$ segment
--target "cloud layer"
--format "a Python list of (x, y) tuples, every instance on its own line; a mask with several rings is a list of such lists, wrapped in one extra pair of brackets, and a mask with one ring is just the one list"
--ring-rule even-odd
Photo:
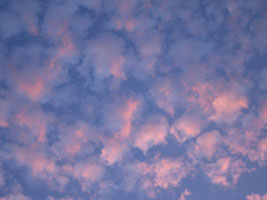
[(172, 200), (201, 199), (232, 199), (265, 200), (266, 195), (267, 143), (267, 32), (266, 3), (262, 0), (230, 1), (205, 1), (168, 0), (164, 1), (120, 0), (73, 0), (53, 1), (27, 0), (23, 2), (13, 0), (0, 2), (0, 200), (30, 199), (51, 200), (91, 199), (96, 200), (123, 199), (168, 199)]

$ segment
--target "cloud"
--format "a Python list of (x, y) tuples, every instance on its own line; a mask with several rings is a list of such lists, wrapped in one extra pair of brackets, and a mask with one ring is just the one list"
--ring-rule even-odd
[(190, 196), (192, 193), (186, 188), (182, 194), (181, 195), (179, 199), (180, 200), (186, 200), (186, 196)]
[(51, 149), (58, 159), (67, 160), (73, 160), (75, 157), (86, 156), (89, 154), (93, 153), (94, 149), (94, 145), (89, 142), (97, 139), (94, 137), (95, 129), (89, 126), (84, 122), (80, 121), (78, 122), (77, 122), (71, 126), (62, 124), (60, 128), (59, 127), (59, 132), (58, 137), (59, 141), (56, 141), (56, 142)]
[(153, 146), (156, 145), (163, 143), (165, 143), (165, 137), (167, 136), (168, 132), (168, 124), (165, 119), (166, 118), (156, 116), (149, 119), (136, 131), (135, 135), (134, 146), (138, 147), (139, 148), (145, 153)]
[(126, 71), (125, 67), (126, 63), (126, 58), (124, 53), (125, 47), (124, 41), (120, 38), (114, 35), (110, 34), (105, 34), (100, 36), (99, 36), (93, 40), (88, 41), (86, 48), (84, 52), (83, 62), (79, 70), (84, 73), (88, 73), (91, 67), (88, 67), (91, 65), (94, 71), (96, 78), (102, 80), (112, 75), (114, 78), (122, 80), (126, 78)]
[[(261, 169), (265, 170), (267, 158), (266, 122), (267, 114), (266, 93), (266, 56), (265, 5), (263, 0), (249, 1), (212, 1), (204, 3), (172, 0), (162, 1), (84, 0), (45, 1), (0, 1), (0, 106), (0, 173), (1, 199), (35, 199), (36, 195), (41, 199), (88, 199), (100, 200), (133, 198), (133, 199), (162, 198), (186, 200), (192, 194), (184, 185), (190, 185), (192, 181), (199, 183), (203, 182), (201, 174), (206, 174), (211, 183), (223, 187), (224, 192), (236, 184), (242, 185), (241, 175), (252, 170), (248, 167), (253, 166), (259, 173), (252, 174), (254, 182), (261, 174)], [(265, 194), (261, 191), (248, 195), (243, 191), (239, 191), (249, 199), (265, 199)], [(222, 189), (215, 187), (215, 195)], [(207, 188), (207, 199), (211, 191)], [(183, 180), (193, 174), (193, 178)], [(231, 199), (234, 192), (230, 192)]]
[(225, 157), (218, 159), (215, 163), (207, 164), (206, 163), (205, 170), (205, 171), (207, 175), (210, 179), (212, 183), (226, 187), (227, 187), (233, 184), (236, 184), (238, 179), (242, 173), (249, 171), (247, 170), (243, 162), (239, 160), (235, 160), (230, 157)]
[(8, 107), (7, 103), (1, 100), (0, 101), (0, 109), (2, 112), (0, 114), (0, 127), (8, 127), (8, 114), (7, 110), (8, 112)]
[(112, 165), (113, 164), (117, 161), (121, 160), (123, 157), (125, 153), (128, 149), (127, 145), (122, 143), (124, 142), (122, 141), (121, 143), (119, 140), (115, 140), (111, 139), (104, 143), (104, 147), (101, 151), (101, 158), (105, 160), (108, 164)]
[(103, 165), (96, 160), (90, 159), (91, 160), (86, 160), (79, 162), (75, 163), (72, 165), (67, 164), (62, 167), (63, 173), (67, 175), (69, 175), (77, 179), (81, 185), (82, 190), (84, 191), (89, 189), (91, 185), (99, 181), (103, 178), (105, 171), (105, 169)]
[(228, 147), (232, 154), (240, 154), (248, 157), (251, 161), (258, 162), (262, 167), (266, 161), (266, 149), (265, 145), (266, 141), (262, 134), (265, 130), (265, 123), (266, 125), (265, 119), (266, 111), (264, 104), (258, 107), (258, 114), (251, 112), (244, 116), (242, 120), (242, 130), (236, 128), (230, 127), (226, 128), (227, 134), (223, 140)]
[(14, 147), (12, 150), (14, 155), (14, 159), (21, 165), (28, 166), (31, 170), (32, 176), (37, 177), (41, 177), (48, 178), (46, 177), (52, 174), (56, 174), (57, 170), (57, 164), (56, 166), (55, 160), (51, 159), (48, 158), (47, 155), (41, 152), (34, 151), (33, 149), (28, 148), (28, 149), (20, 147)]
[(152, 100), (156, 103), (157, 106), (172, 116), (175, 114), (175, 110), (177, 106), (177, 105), (181, 104), (182, 101), (178, 100), (179, 96), (181, 92), (177, 87), (173, 87), (173, 83), (172, 80), (166, 79), (157, 79), (152, 86), (149, 92), (150, 95)]
[(242, 94), (242, 87), (235, 83), (231, 83), (233, 84), (232, 88), (226, 89), (229, 86), (223, 86), (221, 81), (215, 82), (215, 86), (210, 83), (199, 83), (193, 86), (192, 87), (193, 96), (188, 99), (193, 103), (199, 104), (205, 114), (209, 116), (209, 120), (212, 120), (216, 122), (221, 123), (225, 122), (230, 123), (234, 122), (239, 117), (242, 112), (242, 109), (248, 109), (248, 101), (246, 96)]
[(267, 139), (265, 138), (266, 139), (261, 139), (259, 144), (258, 146), (259, 158), (262, 162), (266, 162), (267, 158)]
[(3, 172), (1, 164), (0, 167), (0, 187), (3, 187), (5, 184), (5, 178)]
[(121, 112), (121, 114), (120, 114), (124, 122), (124, 123), (120, 131), (120, 134), (121, 136), (126, 138), (130, 136), (131, 131), (132, 127), (132, 122), (133, 116), (135, 112), (138, 108), (139, 104), (140, 106), (140, 101), (136, 100), (131, 100), (131, 99), (127, 101), (127, 105), (126, 106)]
[(248, 107), (248, 103), (247, 102), (246, 97), (242, 96), (236, 96), (236, 94), (228, 93), (223, 94), (219, 95), (213, 100), (212, 104), (215, 110), (215, 114), (211, 116), (210, 115), (210, 119), (217, 121), (222, 121), (220, 120), (229, 121), (233, 121), (238, 117), (240, 110)]
[(16, 120), (18, 125), (22, 127), (26, 126), (30, 131), (33, 137), (36, 137), (36, 141), (40, 142), (44, 142), (46, 141), (47, 125), (49, 120), (49, 116), (46, 116), (42, 111), (37, 109), (37, 110), (24, 110), (16, 115)]
[(16, 194), (12, 194), (2, 197), (0, 197), (0, 200), (18, 200), (16, 199), (24, 200), (28, 200), (32, 199), (20, 193), (14, 193)]
[(212, 132), (208, 132), (202, 135), (197, 138), (195, 143), (193, 146), (191, 152), (189, 149), (189, 156), (194, 159), (195, 158), (200, 158), (204, 157), (209, 160), (211, 160), (219, 150), (219, 146), (220, 144), (221, 138), (220, 134), (216, 131), (210, 131)]
[(182, 179), (186, 177), (189, 173), (191, 170), (187, 163), (182, 160), (178, 159), (160, 159), (150, 164), (144, 163), (138, 163), (136, 167), (137, 167), (137, 172), (142, 175), (143, 179), (142, 182), (142, 186), (145, 190), (147, 187), (147, 189), (155, 187), (161, 187), (166, 189), (171, 186), (175, 187), (181, 184)]
[(194, 138), (200, 134), (206, 123), (202, 117), (197, 115), (198, 114), (190, 113), (185, 113), (182, 117), (177, 119), (173, 124), (170, 129), (170, 133), (174, 135), (177, 140), (181, 143), (182, 143), (191, 138)]
[(246, 198), (248, 200), (267, 200), (267, 194), (263, 195), (257, 194), (249, 194), (251, 195), (247, 195)]
[(27, 32), (33, 35), (33, 36), (37, 36), (39, 34), (37, 17), (36, 16), (37, 14), (40, 10), (39, 4), (37, 1), (27, 0), (29, 1), (23, 3), (19, 2), (13, 3), (15, 2), (11, 2), (8, 9), (7, 9), (3, 12), (0, 13), (0, 19), (1, 23), (0, 28), (0, 35), (4, 38), (6, 39), (15, 36), (20, 33)]
[[(128, 140), (131, 136), (132, 130), (132, 122), (134, 119), (134, 115), (138, 108), (140, 104), (140, 101), (132, 99), (127, 99), (125, 105), (119, 105), (118, 107), (116, 106), (112, 113), (110, 117), (113, 119), (108, 118), (108, 122), (110, 119), (113, 126), (115, 125), (112, 122), (118, 123), (118, 121), (122, 122), (118, 124), (118, 130), (115, 126), (114, 134), (112, 138), (103, 138), (99, 139), (103, 142), (104, 146), (104, 147), (101, 151), (101, 158), (105, 160), (109, 164), (113, 164), (117, 161), (121, 160), (126, 152), (128, 151), (130, 145)], [(117, 116), (114, 122), (114, 116), (116, 116), (117, 114)]]

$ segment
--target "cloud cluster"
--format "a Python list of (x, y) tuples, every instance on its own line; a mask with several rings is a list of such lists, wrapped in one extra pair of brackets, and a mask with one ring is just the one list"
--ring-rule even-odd
[(104, 200), (115, 199), (167, 199), (198, 199), (197, 194), (202, 186), (195, 187), (195, 184), (208, 183), (205, 193), (212, 194), (209, 184), (214, 185), (213, 190), (219, 194), (222, 190), (234, 200), (236, 194), (250, 200), (259, 200), (266, 199), (266, 191), (260, 190), (247, 192), (243, 182), (247, 175), (254, 177), (253, 181), (262, 176), (267, 166), (267, 91), (266, 76), (267, 72), (266, 5), (265, 0), (245, 1), (204, 1), (168, 0), (164, 1), (120, 0), (71, 0), (49, 1), (34, 0), (18, 1), (0, 1), (0, 199), (6, 200), (21, 199), (59, 200), (84, 199)]

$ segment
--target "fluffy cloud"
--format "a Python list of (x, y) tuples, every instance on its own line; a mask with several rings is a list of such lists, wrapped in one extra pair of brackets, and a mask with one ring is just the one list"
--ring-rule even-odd
[(185, 142), (188, 139), (193, 138), (200, 134), (205, 125), (205, 120), (193, 113), (185, 113), (181, 118), (177, 119), (171, 127), (170, 129), (170, 133), (174, 135), (177, 140), (181, 143)]
[[(266, 168), (267, 154), (266, 125), (267, 112), (266, 95), (266, 4), (263, 0), (247, 1), (214, 1), (196, 2), (169, 0), (164, 1), (84, 0), (36, 1), (32, 0), (21, 1), (0, 1), (0, 183), (1, 199), (93, 199), (97, 200), (110, 199), (131, 199), (163, 198), (184, 200), (194, 196), (195, 190), (189, 187), (192, 181), (202, 182), (200, 174), (205, 173), (212, 184), (223, 186), (225, 191), (235, 184), (243, 185), (243, 180), (238, 178), (252, 166), (257, 173), (251, 175), (255, 181)], [(239, 192), (248, 199), (265, 199), (264, 191), (258, 190), (248, 196), (243, 189), (232, 192), (228, 192), (229, 196)], [(211, 188), (204, 188), (208, 198)], [(216, 187), (214, 193), (219, 192), (220, 188)], [(192, 178), (183, 180), (193, 174)]]
[(192, 151), (190, 148), (189, 152), (189, 156), (194, 159), (195, 158), (200, 158), (204, 157), (209, 160), (210, 160), (213, 158), (214, 154), (218, 152), (221, 138), (220, 134), (216, 131), (210, 131), (212, 132), (208, 132), (202, 135), (197, 138), (195, 143), (192, 148)]
[(156, 161), (151, 164), (143, 163), (138, 163), (136, 167), (137, 167), (138, 174), (139, 173), (144, 177), (143, 180), (143, 185), (142, 183), (143, 188), (157, 187), (161, 187), (166, 189), (170, 186), (177, 186), (181, 184), (182, 179), (186, 177), (191, 170), (187, 163), (182, 160), (176, 159), (178, 160), (168, 159), (161, 159), (163, 160)]
[(251, 195), (247, 195), (246, 198), (248, 200), (266, 200), (267, 199), (267, 195), (265, 194), (266, 195), (254, 194), (249, 194)]
[(149, 150), (148, 149), (155, 145), (163, 143), (165, 143), (165, 137), (167, 136), (168, 132), (168, 124), (165, 119), (157, 116), (155, 116), (146, 121), (136, 133), (135, 142), (134, 140), (134, 145), (139, 148), (145, 153)]
[(186, 188), (185, 190), (181, 195), (179, 199), (180, 200), (186, 200), (186, 196), (190, 196), (192, 193)]
[(238, 160), (233, 160), (232, 158), (228, 157), (224, 157), (219, 159), (214, 163), (208, 164), (205, 166), (205, 170), (207, 175), (210, 179), (212, 183), (227, 187), (231, 185), (232, 184), (236, 184), (238, 179), (242, 173), (246, 172), (247, 170), (244, 163), (242, 161)]

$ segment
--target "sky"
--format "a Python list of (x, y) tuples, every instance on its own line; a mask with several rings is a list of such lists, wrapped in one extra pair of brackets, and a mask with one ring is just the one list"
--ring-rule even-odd
[(267, 4), (264, 0), (46, 0), (0, 0), (0, 200), (222, 200), (267, 200)]

